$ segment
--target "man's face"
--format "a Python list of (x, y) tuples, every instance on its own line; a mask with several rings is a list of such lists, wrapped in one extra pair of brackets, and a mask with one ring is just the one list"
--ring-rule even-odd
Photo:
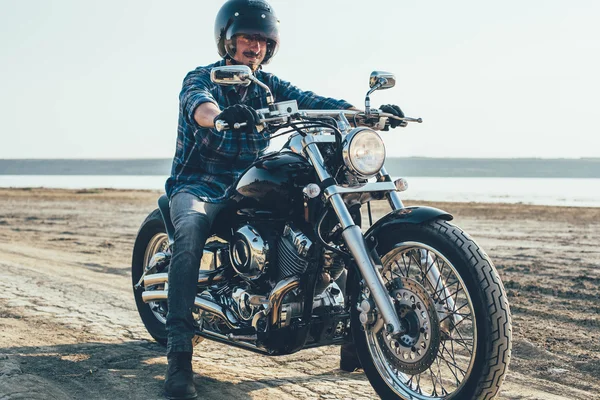
[(259, 35), (239, 34), (234, 37), (236, 45), (236, 52), (234, 60), (241, 64), (249, 66), (253, 70), (257, 70), (265, 57), (267, 48), (267, 39)]

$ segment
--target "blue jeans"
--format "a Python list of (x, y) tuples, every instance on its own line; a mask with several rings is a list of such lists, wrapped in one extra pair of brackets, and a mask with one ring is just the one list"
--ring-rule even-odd
[(213, 220), (224, 205), (207, 203), (203, 202), (194, 195), (187, 193), (177, 193), (172, 197), (170, 208), (172, 221), (175, 228), (173, 254), (168, 273), (168, 311), (166, 321), (167, 336), (168, 340), (167, 349), (168, 354), (176, 352), (193, 352), (192, 340), (194, 336), (194, 322), (192, 316), (192, 310), (196, 293), (199, 269), (205, 243), (209, 236)]

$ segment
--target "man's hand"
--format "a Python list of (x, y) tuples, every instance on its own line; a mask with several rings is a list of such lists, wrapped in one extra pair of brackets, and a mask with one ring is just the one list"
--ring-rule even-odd
[(236, 130), (233, 126), (237, 123), (246, 123), (246, 125), (239, 128), (238, 130), (241, 131), (252, 132), (260, 121), (260, 119), (256, 111), (251, 107), (245, 105), (237, 104), (224, 109), (221, 113), (216, 116), (213, 121), (222, 120), (227, 122), (230, 130)]
[[(405, 116), (401, 109), (396, 105), (382, 105), (379, 109), (383, 112), (391, 114), (404, 119)], [(391, 118), (389, 118), (389, 123), (391, 128), (395, 128), (399, 126), (403, 127), (407, 126), (407, 122)]]

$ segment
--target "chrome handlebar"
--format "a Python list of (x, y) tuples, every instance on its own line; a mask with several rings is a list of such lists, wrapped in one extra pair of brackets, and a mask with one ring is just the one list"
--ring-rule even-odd
[[(281, 114), (273, 117), (261, 118), (258, 126), (264, 126), (269, 123), (274, 122), (284, 123), (289, 121), (294, 115), (299, 114), (300, 116), (317, 117), (331, 117), (335, 118), (339, 116), (341, 112), (352, 119), (355, 117), (363, 117), (365, 116), (363, 111), (348, 110), (300, 110), (296, 113), (292, 114)], [(377, 119), (378, 121), (382, 118), (394, 119), (407, 122), (423, 123), (422, 118), (415, 118), (407, 117), (401, 118), (389, 113), (378, 112), (372, 109), (369, 116), (370, 119)], [(229, 125), (223, 120), (217, 120), (215, 123), (215, 129), (219, 132), (230, 129)], [(233, 129), (239, 129), (248, 125), (245, 121), (241, 123), (235, 123)], [(261, 109), (256, 111), (262, 116), (269, 113), (269, 109)]]
[[(218, 120), (216, 121), (215, 122), (215, 129), (219, 132), (229, 129), (229, 125), (223, 120)], [(242, 127), (246, 126), (248, 124), (245, 122), (241, 123), (235, 123), (233, 128), (235, 129), (239, 129)]]

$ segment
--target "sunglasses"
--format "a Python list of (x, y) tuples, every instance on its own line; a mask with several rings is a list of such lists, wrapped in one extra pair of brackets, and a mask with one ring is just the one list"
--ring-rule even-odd
[(242, 43), (248, 45), (254, 42), (257, 42), (262, 45), (266, 45), (267, 41), (267, 38), (258, 34), (252, 34), (254, 35), (246, 34), (238, 34), (234, 36), (237, 38), (237, 41)]

